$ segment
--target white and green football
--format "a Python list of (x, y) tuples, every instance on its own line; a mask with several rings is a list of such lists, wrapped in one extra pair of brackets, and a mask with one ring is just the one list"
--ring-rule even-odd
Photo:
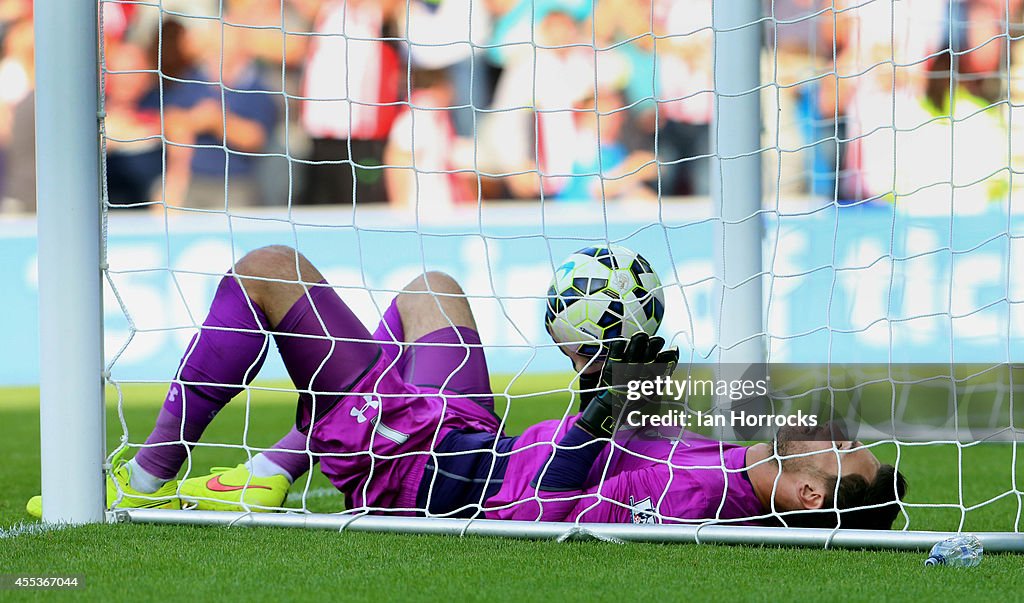
[(664, 298), (659, 277), (652, 269), (648, 261), (639, 254), (623, 246), (612, 245), (608, 247), (589, 247), (571, 254), (557, 269), (548, 291), (545, 325), (553, 340), (567, 351), (589, 356), (597, 355), (605, 343), (618, 338), (628, 338), (641, 330), (653, 336), (660, 326), (664, 313)]

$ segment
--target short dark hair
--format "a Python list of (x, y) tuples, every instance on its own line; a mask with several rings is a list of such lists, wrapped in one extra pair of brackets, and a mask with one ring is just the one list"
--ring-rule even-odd
[(787, 514), (783, 518), (786, 524), (795, 527), (834, 528), (838, 525), (842, 529), (868, 529), (889, 530), (900, 510), (900, 502), (906, 494), (907, 480), (894, 466), (886, 464), (880, 467), (874, 480), (870, 482), (860, 475), (849, 475), (840, 479), (836, 476), (826, 477), (825, 484), (827, 494), (821, 510)]

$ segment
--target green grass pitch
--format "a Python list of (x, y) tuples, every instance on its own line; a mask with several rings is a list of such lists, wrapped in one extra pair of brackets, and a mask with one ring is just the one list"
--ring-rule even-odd
[[(797, 596), (859, 600), (960, 598), (976, 600), (1016, 598), (1024, 556), (991, 554), (975, 569), (923, 568), (921, 553), (724, 546), (530, 542), (478, 537), (462, 538), (325, 532), (266, 528), (208, 528), (132, 525), (92, 526), (8, 537), (3, 529), (30, 522), (23, 505), (39, 488), (38, 390), (30, 388), (0, 390), (0, 435), (4, 448), (3, 492), (0, 496), (0, 573), (84, 574), (86, 587), (60, 595), (79, 599), (166, 600), (236, 599), (249, 592), (264, 600), (318, 599), (494, 601), (513, 598), (583, 600), (782, 600)], [(969, 446), (904, 446), (900, 452), (900, 466), (910, 479), (909, 503), (948, 503), (948, 508), (909, 508), (911, 528), (923, 529), (983, 531), (1011, 531), (1020, 526), (1017, 496), (994, 498), (1024, 483), (1020, 461), (1014, 483), (1014, 446), (1006, 443)], [(206, 443), (239, 444), (248, 415), (247, 444), (267, 447), (286, 431), (295, 414), (292, 395), (256, 391), (248, 404), (240, 399), (229, 404), (205, 434)], [(133, 443), (142, 440), (151, 426), (164, 388), (134, 385), (125, 389), (124, 417)], [(562, 414), (564, 397), (537, 396), (516, 400), (507, 430), (514, 434), (533, 421)], [(216, 465), (234, 465), (246, 459), (244, 451), (230, 446), (199, 447), (192, 456), (197, 472)], [(308, 509), (325, 512), (341, 510), (342, 499), (319, 473), (309, 481)], [(107, 440), (112, 448), (122, 436), (116, 407), (110, 406)], [(24, 600), (55, 596), (41, 591), (2, 591), (0, 600)], [(522, 392), (550, 389), (543, 380), (519, 380), (516, 390)], [(895, 461), (895, 446), (876, 449), (884, 461)], [(288, 504), (298, 507), (302, 502), (293, 496)]]

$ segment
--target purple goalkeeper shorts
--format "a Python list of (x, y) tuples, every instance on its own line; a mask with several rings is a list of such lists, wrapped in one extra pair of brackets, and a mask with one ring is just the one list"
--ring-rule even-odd
[(502, 436), (496, 433), (461, 430), (452, 430), (435, 449), (435, 455), (426, 466), (417, 497), (417, 508), (425, 510), (426, 514), (463, 518), (482, 516), (485, 502), (500, 490), (509, 461), (509, 454), (519, 436)]
[[(467, 327), (442, 329), (429, 334), (413, 343), (400, 347), (403, 335), (397, 308), (392, 304), (373, 337), (381, 344), (379, 353), (357, 382), (324, 415), (318, 415), (310, 430), (310, 438), (321, 461), (321, 470), (346, 497), (347, 509), (410, 515), (421, 514), (425, 507), (417, 500), (426, 467), (448, 435), (454, 431), (491, 434), (492, 441), (500, 431), (500, 422), (493, 412), (493, 403), (486, 363), (478, 334)], [(444, 508), (456, 503), (441, 501)]]
[[(477, 332), (467, 327), (441, 329), (428, 334), (407, 346), (399, 354), (397, 345), (383, 345), (385, 354), (394, 359), (395, 369), (405, 381), (425, 391), (444, 392), (463, 396), (493, 412), (494, 404), (484, 352)], [(379, 341), (380, 327), (373, 336)]]

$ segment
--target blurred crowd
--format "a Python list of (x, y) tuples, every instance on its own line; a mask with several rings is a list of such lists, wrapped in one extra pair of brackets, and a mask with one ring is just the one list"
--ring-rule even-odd
[[(714, 100), (712, 0), (163, 0), (159, 6), (110, 0), (102, 2), (107, 192), (111, 205), (142, 208), (168, 205), (209, 208), (294, 204), (387, 203), (430, 211), (488, 199), (544, 199), (567, 202), (708, 194)], [(983, 202), (1007, 196), (1024, 116), (1014, 117), (1020, 59), (1015, 41), (1023, 0), (765, 0), (763, 95), (768, 194), (821, 196), (852, 201), (955, 192)], [(34, 207), (33, 36), (31, 0), (0, 0), (0, 209), (30, 210)]]

